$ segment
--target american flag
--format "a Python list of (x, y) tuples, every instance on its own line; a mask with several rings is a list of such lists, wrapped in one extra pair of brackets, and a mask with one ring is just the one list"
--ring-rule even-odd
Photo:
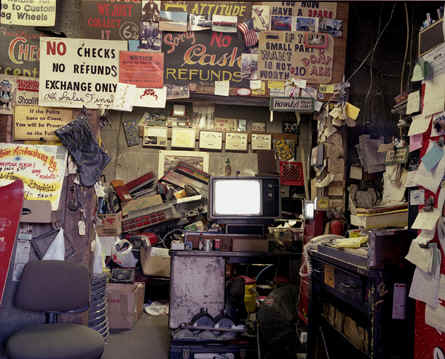
[(247, 47), (251, 47), (257, 44), (258, 42), (258, 36), (256, 32), (253, 28), (253, 21), (254, 20), (250, 19), (248, 21), (243, 23), (239, 23), (237, 26), (238, 30), (242, 33), (244, 40), (245, 46)]

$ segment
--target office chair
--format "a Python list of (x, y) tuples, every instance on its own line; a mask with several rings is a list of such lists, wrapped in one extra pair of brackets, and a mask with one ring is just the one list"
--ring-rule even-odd
[(83, 266), (62, 261), (50, 260), (46, 261), (31, 261), (25, 266), (15, 299), (15, 305), (21, 309), (37, 312), (45, 312), (47, 316), (47, 323), (30, 325), (13, 334), (6, 343), (6, 349), (7, 357), (11, 359), (96, 359), (100, 358), (104, 350), (104, 341), (102, 336), (94, 330), (86, 326), (72, 323), (57, 323), (57, 317), (59, 313), (80, 312), (87, 310), (89, 303), (89, 274), (87, 269)]

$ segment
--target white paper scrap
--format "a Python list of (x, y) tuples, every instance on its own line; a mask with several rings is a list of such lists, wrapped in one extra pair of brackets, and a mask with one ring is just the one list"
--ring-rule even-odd
[(116, 91), (114, 95), (112, 109), (114, 110), (127, 111), (129, 112), (133, 110), (134, 102), (136, 95), (136, 85), (122, 83), (118, 83), (117, 86)]
[(229, 96), (230, 81), (215, 81), (215, 83), (214, 94), (220, 96)]

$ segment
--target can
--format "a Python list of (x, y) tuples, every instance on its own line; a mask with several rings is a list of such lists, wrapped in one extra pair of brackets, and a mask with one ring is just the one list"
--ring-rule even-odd
[(215, 238), (214, 241), (214, 250), (218, 250), (217, 251), (221, 250), (221, 239), (219, 238)]
[(204, 242), (204, 251), (208, 251), (212, 250), (212, 240), (210, 239), (205, 239)]

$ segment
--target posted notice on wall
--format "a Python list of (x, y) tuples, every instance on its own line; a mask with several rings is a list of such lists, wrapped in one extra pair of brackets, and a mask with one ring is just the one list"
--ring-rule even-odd
[(164, 64), (164, 53), (146, 52), (138, 52), (122, 51), (120, 54), (120, 82), (123, 83), (136, 85), (139, 88), (163, 88)]
[(59, 205), (60, 196), (62, 189), (67, 160), (67, 152), (64, 146), (54, 146), (28, 145), (8, 143), (0, 143), (0, 185), (4, 186), (18, 179), (22, 180), (24, 184), (24, 199), (29, 200), (50, 200), (52, 210), (57, 210)]
[(311, 32), (299, 31), (290, 32), (288, 31), (267, 31), (259, 33), (259, 53), (258, 66), (260, 79), (264, 80), (285, 81), (292, 78), (303, 79), (313, 83), (327, 83), (331, 81), (332, 75), (334, 51), (334, 40), (331, 35)]
[(54, 132), (57, 129), (66, 125), (73, 119), (72, 110), (64, 109), (48, 108), (36, 106), (15, 106), (14, 123), (14, 140), (38, 140), (57, 141), (58, 139)]
[(38, 79), (29, 78), (22, 76), (16, 78), (17, 89), (16, 98), (15, 102), (16, 106), (38, 106), (38, 97), (39, 83)]
[(1, 2), (0, 23), (10, 25), (33, 26), (55, 26), (56, 8), (56, 0), (2, 0)]
[(119, 81), (119, 52), (127, 50), (127, 42), (115, 40), (97, 40), (42, 37), (40, 41), (40, 69), (39, 106), (82, 108), (97, 109), (108, 108), (112, 106), (115, 92)]

